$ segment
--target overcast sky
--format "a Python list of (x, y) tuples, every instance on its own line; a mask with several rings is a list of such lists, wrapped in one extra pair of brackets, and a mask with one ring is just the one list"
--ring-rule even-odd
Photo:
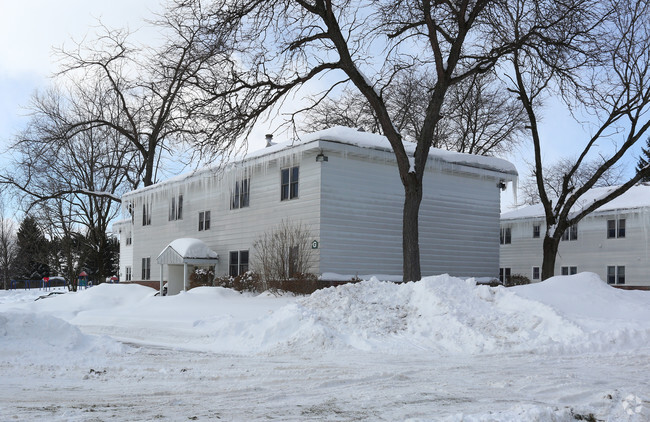
[[(71, 39), (79, 40), (93, 31), (99, 17), (106, 26), (121, 27), (127, 26), (132, 30), (138, 29), (141, 36), (146, 38), (146, 24), (143, 19), (152, 17), (152, 12), (161, 10), (160, 0), (0, 0), (0, 143), (4, 148), (25, 123), (26, 108), (32, 93), (48, 85), (48, 76), (56, 70), (56, 58), (52, 53), (52, 48), (72, 44)], [(559, 108), (551, 108), (543, 119), (544, 157), (549, 162), (568, 153), (575, 154), (574, 139), (585, 136), (580, 127), (576, 125), (567, 113)], [(522, 177), (528, 173), (525, 162), (532, 161), (529, 143), (520, 146), (519, 151), (507, 158), (516, 164)], [(266, 124), (257, 129), (253, 134), (255, 141), (250, 143), (249, 150), (263, 146), (263, 133), (274, 129), (273, 124)], [(512, 204), (512, 193), (504, 196), (505, 208)], [(628, 167), (634, 167), (636, 161), (629, 161)], [(287, 135), (281, 135), (278, 140), (283, 140)]]

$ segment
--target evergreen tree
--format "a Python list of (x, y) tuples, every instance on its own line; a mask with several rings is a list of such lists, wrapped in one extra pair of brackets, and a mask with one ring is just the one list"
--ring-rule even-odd
[(13, 263), (12, 274), (13, 278), (24, 279), (31, 279), (49, 276), (49, 243), (43, 234), (34, 217), (28, 215), (21, 223), (16, 238), (16, 257)]
[[(639, 159), (637, 166), (637, 172), (639, 172), (646, 166), (647, 166), (650, 161), (650, 136), (646, 141), (646, 148), (642, 148), (642, 154)], [(641, 179), (642, 182), (650, 182), (650, 174)]]

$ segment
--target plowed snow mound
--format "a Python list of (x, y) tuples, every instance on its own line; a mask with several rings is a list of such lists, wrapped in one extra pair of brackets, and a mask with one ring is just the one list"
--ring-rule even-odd
[[(650, 336), (650, 295), (646, 292), (624, 292), (608, 286), (591, 273), (572, 277), (560, 277), (541, 283), (516, 289), (492, 288), (444, 275), (426, 278), (416, 283), (397, 284), (373, 280), (321, 290), (284, 308), (263, 319), (242, 324), (224, 324), (213, 333), (218, 340), (214, 345), (217, 349), (260, 351), (265, 349), (302, 348), (354, 348), (364, 350), (400, 353), (410, 350), (422, 350), (446, 353), (492, 353), (504, 351), (577, 351), (604, 350), (622, 347), (647, 347)], [(605, 303), (618, 314), (618, 320), (612, 320), (609, 312), (603, 309)]]
[(41, 364), (55, 363), (59, 365), (64, 365), (68, 362), (75, 362), (96, 363), (108, 357), (114, 353), (123, 353), (127, 347), (109, 338), (83, 334), (78, 328), (56, 317), (31, 313), (11, 312), (0, 313), (0, 354), (2, 361), (10, 363), (19, 362), (27, 358), (30, 363)]

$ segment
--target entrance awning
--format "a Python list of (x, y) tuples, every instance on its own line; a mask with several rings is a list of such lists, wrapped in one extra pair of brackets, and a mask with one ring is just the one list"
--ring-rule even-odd
[(163, 295), (163, 266), (167, 264), (169, 271), (169, 277), (168, 281), (169, 285), (168, 294), (175, 294), (187, 290), (189, 274), (189, 266), (215, 266), (215, 274), (218, 261), (218, 254), (210, 249), (203, 241), (193, 238), (180, 238), (175, 240), (166, 246), (156, 259), (161, 268), (160, 273), (160, 294)]
[(180, 238), (173, 241), (163, 249), (157, 258), (157, 263), (163, 265), (181, 265), (185, 264), (200, 265), (216, 265), (218, 262), (218, 254), (210, 249), (203, 241), (193, 238)]

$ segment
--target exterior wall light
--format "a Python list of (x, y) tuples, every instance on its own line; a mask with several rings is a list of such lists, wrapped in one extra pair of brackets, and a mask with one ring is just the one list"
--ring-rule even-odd
[(316, 162), (326, 162), (328, 161), (328, 157), (324, 155), (322, 151), (316, 156)]

